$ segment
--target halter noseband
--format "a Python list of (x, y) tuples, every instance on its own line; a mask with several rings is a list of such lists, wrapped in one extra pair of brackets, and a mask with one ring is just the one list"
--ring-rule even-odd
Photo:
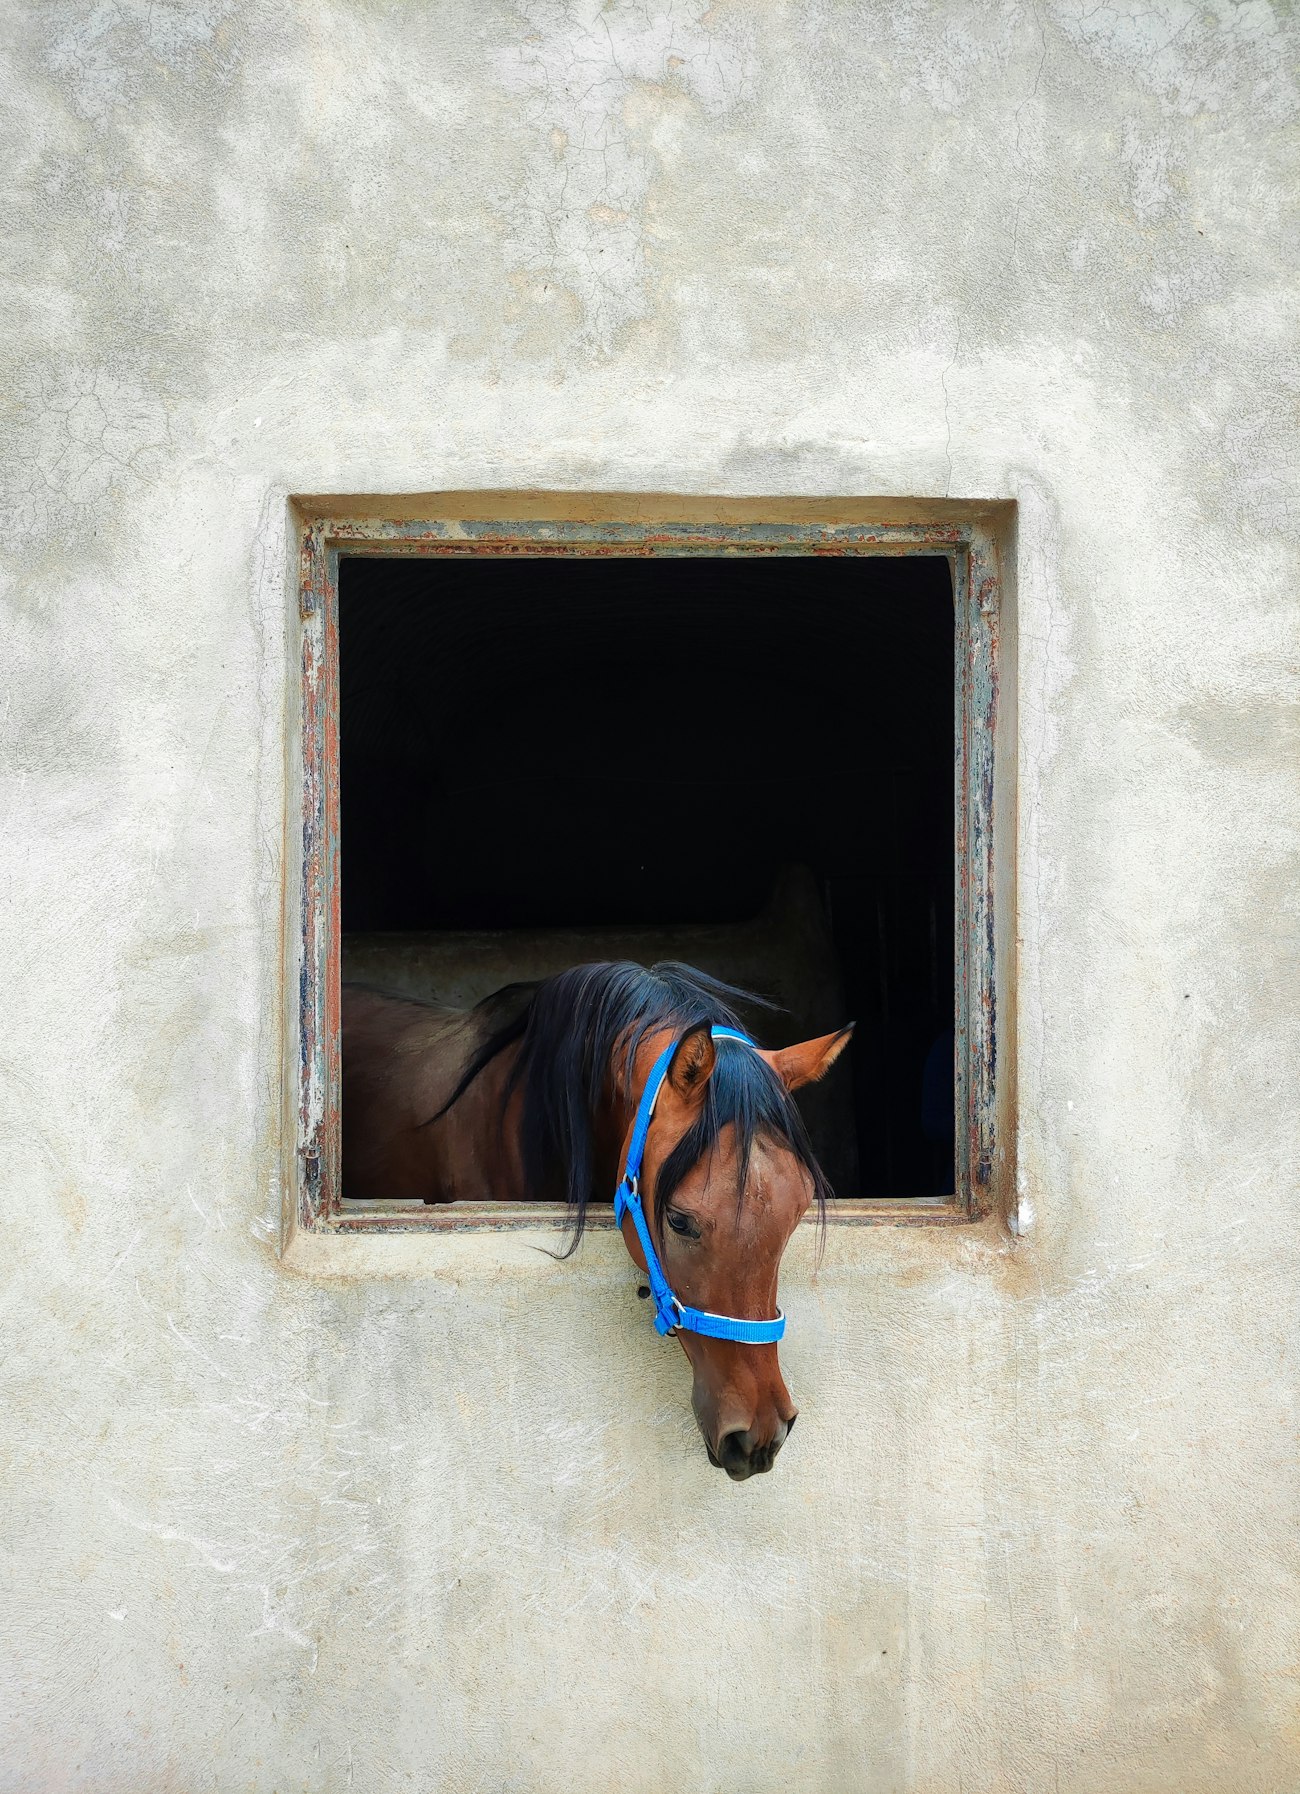
[[(640, 1195), (639, 1181), (645, 1147), (654, 1108), (679, 1042), (674, 1042), (658, 1057), (649, 1074), (638, 1106), (624, 1171), (614, 1196), (615, 1221), (620, 1227), (625, 1214), (630, 1213), (645, 1256), (650, 1291), (654, 1301), (654, 1327), (661, 1336), (684, 1330), (714, 1338), (749, 1344), (775, 1343), (785, 1332), (786, 1318), (779, 1308), (773, 1320), (750, 1320), (702, 1311), (683, 1304), (674, 1293), (666, 1277), (653, 1242)], [(741, 1031), (716, 1025), (710, 1030), (713, 1040), (734, 1040), (756, 1049), (755, 1043)]]

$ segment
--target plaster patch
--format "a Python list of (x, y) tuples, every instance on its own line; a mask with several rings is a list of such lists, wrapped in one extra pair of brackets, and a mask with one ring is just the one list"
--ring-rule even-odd
[(1150, 319), (1165, 327), (1171, 327), (1180, 323), (1186, 310), (1196, 304), (1206, 302), (1218, 296), (1222, 283), (1217, 271), (1209, 265), (1180, 259), (1153, 273), (1140, 287), (1138, 294), (1139, 303)]
[(4, 501), (0, 502), (0, 527), (21, 537), (71, 537), (126, 487), (139, 486), (160, 475), (164, 455), (171, 445), (170, 417), (158, 393), (98, 366), (43, 364), (30, 369), (19, 385), (19, 399), (4, 434), (22, 438), (23, 452), (12, 457), (13, 475)]
[[(937, 9), (925, 0), (902, 0), (885, 8), (870, 8), (870, 32), (890, 45), (896, 78), (903, 93), (919, 92), (937, 114), (955, 114), (967, 105), (992, 72), (1006, 69), (1023, 37), (1024, 9), (1014, 0), (997, 0), (991, 5), (978, 0)], [(813, 14), (822, 35), (842, 29), (840, 8), (821, 6)]]
[(496, 67), (507, 92), (521, 97), (529, 133), (524, 188), (507, 206), (507, 254), (529, 273), (575, 295), (583, 311), (580, 332), (595, 348), (609, 352), (623, 327), (649, 314), (643, 209), (658, 165), (672, 153), (672, 132), (661, 129), (662, 118), (682, 96), (713, 118), (721, 118), (753, 91), (751, 28), (736, 17), (721, 18), (702, 5), (643, 7), (630, 4), (561, 6), (550, 0), (528, 0), (520, 9), (530, 28), (519, 42), (498, 54)]
[[(55, 9), (65, 22), (62, 31), (52, 31), (48, 55), (51, 66), (61, 78), (76, 110), (84, 117), (100, 124), (115, 110), (138, 96), (158, 64), (177, 72), (193, 72), (202, 52), (211, 48), (231, 8), (219, 0), (100, 0), (90, 5), (74, 2)], [(212, 61), (209, 56), (204, 73), (212, 73)]]
[(1216, 0), (1206, 7), (1191, 0), (1114, 0), (1113, 4), (1097, 5), (1091, 0), (1067, 0), (1049, 7), (1049, 16), (1076, 46), (1159, 98), (1169, 112), (1186, 118), (1223, 109), (1237, 91), (1248, 90), (1260, 122), (1278, 123), (1296, 116), (1300, 96), (1289, 60), (1292, 37), (1283, 22), (1282, 11), (1260, 0)]
[(1127, 119), (1124, 126), (1120, 155), (1128, 176), (1131, 204), (1140, 221), (1145, 224), (1162, 215), (1176, 205), (1175, 179), (1179, 171), (1179, 160), (1168, 133), (1147, 134), (1141, 131), (1132, 119)]
[(1036, 1213), (1033, 1203), (1028, 1197), (1021, 1195), (1009, 1221), (1010, 1230), (1017, 1237), (1023, 1237), (1031, 1231), (1036, 1221)]

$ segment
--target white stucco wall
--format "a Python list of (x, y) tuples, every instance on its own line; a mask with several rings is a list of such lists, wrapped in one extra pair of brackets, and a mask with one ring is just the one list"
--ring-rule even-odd
[[(1265, 1794), (1300, 1787), (1296, 1377), (1296, 1041), (1296, 26), (1280, 3), (791, 3), (246, 4), (86, 1), (6, 9), (3, 753), (4, 1452), (0, 1452), (0, 1787), (29, 1790), (730, 1790), (941, 1794)], [(1018, 503), (1020, 1228), (838, 1233), (816, 1280), (803, 1241), (785, 1279), (799, 1428), (773, 1474), (736, 1488), (706, 1464), (676, 1351), (652, 1341), (612, 1239), (562, 1267), (507, 1241), (319, 1278), (279, 1262), (281, 903), (288, 662), (287, 494), (484, 488), (1016, 499)]]

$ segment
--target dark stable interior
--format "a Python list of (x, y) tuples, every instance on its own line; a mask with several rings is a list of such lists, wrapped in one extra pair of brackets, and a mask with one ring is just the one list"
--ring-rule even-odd
[(953, 1191), (954, 613), (949, 564), (941, 557), (796, 556), (343, 558), (340, 571), (341, 881), (344, 931), (526, 929), (581, 925), (744, 921), (763, 909), (782, 866), (806, 864), (817, 878), (855, 1032), (847, 1074), (852, 1082), (861, 1186), (840, 1196), (903, 1197)]

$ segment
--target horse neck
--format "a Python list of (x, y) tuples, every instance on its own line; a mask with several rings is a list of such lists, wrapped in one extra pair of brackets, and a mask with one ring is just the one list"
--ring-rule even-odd
[[(590, 1143), (591, 1171), (590, 1199), (597, 1202), (611, 1201), (622, 1166), (623, 1156), (647, 1074), (672, 1035), (670, 1030), (657, 1030), (642, 1043), (633, 1066), (630, 1082), (625, 1078), (622, 1055), (616, 1051), (607, 1070), (600, 1097), (587, 1115)], [(512, 1161), (518, 1168), (518, 1180), (522, 1187), (522, 1155), (518, 1147), (523, 1106), (522, 1091), (516, 1090), (506, 1105), (506, 1132), (510, 1135)], [(496, 1083), (495, 1114), (501, 1115), (501, 1102), (515, 1064), (519, 1048), (513, 1046), (499, 1057)]]
[[(456, 1137), (444, 1141), (454, 1158), (476, 1163), (501, 1201), (534, 1200), (541, 1192), (530, 1191), (525, 1184), (521, 1137), (524, 1091), (518, 1087), (506, 1095), (520, 1049), (514, 1042), (487, 1064), (447, 1117), (456, 1124)], [(635, 1060), (629, 1087), (625, 1088), (620, 1059), (616, 1053), (595, 1110), (589, 1116), (592, 1168), (591, 1198), (599, 1203), (611, 1199), (621, 1167), (623, 1152), (648, 1072), (672, 1036), (671, 1030), (654, 1030), (642, 1043)]]
[(507, 1085), (518, 1054), (518, 1044), (513, 1042), (487, 1064), (447, 1113), (433, 1133), (441, 1167), (441, 1183), (456, 1196), (489, 1195), (492, 1200), (520, 1202), (530, 1198), (525, 1183), (520, 1142), (521, 1091), (516, 1090), (507, 1097)]
[[(457, 1190), (488, 1189), (495, 1200), (521, 1202), (563, 1193), (531, 1190), (526, 1183), (521, 1134), (524, 1103), (523, 1088), (508, 1089), (520, 1050), (517, 1042), (509, 1045), (487, 1064), (449, 1112), (437, 1134), (437, 1146), (445, 1167), (443, 1180)], [(618, 1095), (613, 1077), (589, 1122), (592, 1148), (592, 1199), (600, 1201), (612, 1198), (624, 1142), (635, 1107)]]

